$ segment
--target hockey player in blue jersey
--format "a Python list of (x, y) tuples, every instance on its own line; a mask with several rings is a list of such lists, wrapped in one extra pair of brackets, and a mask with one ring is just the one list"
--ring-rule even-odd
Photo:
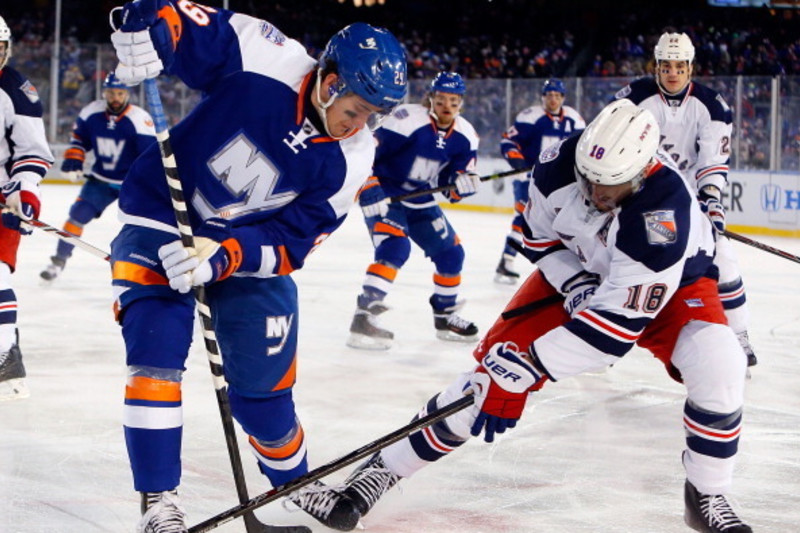
[[(406, 95), (406, 54), (391, 32), (356, 22), (333, 35), (317, 63), (298, 41), (289, 38), (270, 23), (237, 13), (184, 1), (144, 0), (124, 5), (121, 15), (122, 27), (111, 36), (120, 61), (115, 74), (130, 85), (165, 71), (205, 94), (203, 100), (169, 133), (196, 245), (195, 255), (181, 245), (158, 148), (152, 145), (134, 162), (120, 190), (119, 207), (124, 225), (112, 244), (113, 285), (127, 353), (128, 378), (125, 396), (124, 431), (136, 490), (142, 493), (143, 514), (138, 531), (187, 531), (176, 491), (181, 478), (181, 380), (193, 330), (193, 286), (206, 284), (233, 414), (246, 433), (261, 471), (275, 487), (307, 472), (306, 439), (293, 402), (299, 317), (296, 287), (290, 274), (303, 266), (307, 256), (341, 225), (371, 171), (376, 146), (367, 126), (392, 110)], [(297, 498), (298, 506), (309, 508), (304, 498)]]
[[(557, 142), (585, 128), (585, 121), (575, 109), (564, 104), (566, 89), (562, 80), (552, 78), (545, 81), (542, 87), (541, 105), (530, 106), (519, 113), (514, 122), (503, 134), (500, 144), (500, 149), (503, 156), (513, 169), (531, 169), (542, 151)], [(512, 182), (515, 214), (502, 254), (495, 273), (495, 282), (514, 285), (520, 276), (513, 268), (513, 263), (518, 251), (510, 242), (521, 244), (524, 222), (523, 211), (528, 199), (529, 174), (515, 178)]]
[(412, 239), (434, 263), (433, 293), (429, 300), (433, 312), (436, 335), (439, 339), (470, 342), (477, 339), (477, 327), (456, 313), (462, 302), (457, 301), (464, 255), (458, 236), (431, 194), (400, 202), (389, 202), (387, 198), (455, 183), (455, 189), (443, 193), (453, 203), (476, 192), (480, 178), (474, 173), (479, 138), (472, 126), (460, 113), (467, 87), (460, 75), (452, 72), (441, 72), (434, 78), (423, 104), (406, 104), (398, 107), (376, 132), (377, 150), (373, 174), (360, 192), (359, 200), (375, 250), (373, 263), (368, 266), (347, 343), (351, 347), (366, 349), (387, 349), (392, 345), (393, 333), (377, 325), (377, 316), (388, 309), (384, 301), (399, 271), (410, 256)]
[(43, 118), (43, 107), (37, 91), (33, 84), (14, 68), (7, 65), (12, 53), (12, 33), (4, 19), (0, 16), (0, 130), (4, 133), (0, 138), (0, 202), (5, 204), (0, 222), (0, 400), (11, 400), (29, 397), (29, 391), (25, 382), (26, 371), (23, 365), (17, 330), (17, 298), (11, 284), (11, 275), (16, 270), (18, 250), (22, 236), (30, 233), (32, 229), (21, 222), (38, 217), (40, 206), (39, 183), (54, 161), (47, 142)]
[[(655, 114), (662, 132), (661, 149), (669, 155), (697, 195), (704, 210), (718, 232), (725, 229), (725, 209), (722, 203), (722, 192), (726, 188), (732, 142), (732, 111), (721, 95), (710, 88), (691, 79), (695, 50), (690, 38), (685, 33), (667, 33), (661, 35), (655, 48), (656, 76), (638, 79), (622, 89), (615, 95), (616, 99), (626, 98)], [(715, 262), (720, 270), (719, 289), (728, 321), (748, 356), (749, 367), (758, 363), (747, 333), (749, 314), (741, 272), (730, 239), (718, 233)]]
[[(462, 375), (421, 409), (419, 418), (472, 392), (474, 405), (382, 449), (348, 477), (344, 485), (317, 496), (337, 517), (340, 505), (348, 517), (353, 504), (364, 516), (382, 495), (399, 481), (455, 451), (472, 436), (483, 435), (487, 443), (517, 424), (529, 396), (546, 384), (619, 363), (635, 344), (652, 352), (663, 364), (669, 376), (685, 385), (687, 395), (683, 410), (683, 426), (686, 436), (682, 459), (686, 477), (684, 484), (684, 519), (691, 528), (706, 533), (752, 533), (752, 529), (741, 521), (724, 494), (731, 489), (741, 427), (747, 359), (731, 329), (727, 326), (715, 279), (713, 231), (692, 191), (667, 158), (657, 151), (660, 130), (653, 114), (626, 101), (610, 103), (581, 134), (559, 142), (543, 152), (533, 170), (529, 201), (524, 213), (527, 225), (523, 244), (538, 265), (473, 352), (478, 365)], [(542, 435), (535, 453), (542, 454), (548, 435)]]
[[(89, 174), (69, 212), (69, 217), (63, 229), (77, 236), (82, 235), (84, 226), (94, 219), (99, 218), (110, 204), (117, 200), (120, 186), (132, 163), (146, 148), (155, 143), (155, 132), (153, 120), (147, 111), (129, 102), (129, 87), (118, 80), (113, 73), (109, 73), (103, 81), (103, 98), (92, 102), (82, 109), (73, 126), (70, 144), (65, 153), (61, 168), (62, 175), (74, 183), (83, 177), (83, 167), (87, 151), (94, 152), (95, 160)], [(50, 264), (39, 274), (45, 284), (49, 284), (61, 273), (67, 260), (71, 256), (74, 245), (60, 239)]]

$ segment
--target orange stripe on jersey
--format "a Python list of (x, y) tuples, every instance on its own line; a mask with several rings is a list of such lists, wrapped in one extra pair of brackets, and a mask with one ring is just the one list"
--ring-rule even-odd
[(373, 226), (373, 231), (377, 233), (387, 234), (402, 237), (406, 236), (405, 232), (401, 229), (383, 222), (379, 221)]
[(276, 273), (279, 275), (287, 275), (294, 271), (294, 269), (289, 259), (285, 246), (277, 246), (277, 251), (279, 255), (279, 267)]
[(72, 147), (74, 148), (68, 148), (64, 153), (64, 159), (72, 159), (77, 160), (83, 162), (85, 159), (85, 151), (79, 148)]
[(296, 354), (293, 357), (292, 363), (290, 367), (278, 383), (273, 387), (272, 391), (277, 391), (287, 389), (291, 387), (295, 383), (296, 379), (296, 369), (297, 359)]
[(398, 270), (383, 264), (378, 263), (374, 263), (369, 265), (367, 269), (367, 273), (376, 275), (382, 278), (386, 279), (390, 281), (394, 281), (398, 272)]
[(112, 275), (113, 279), (129, 281), (145, 285), (167, 285), (168, 281), (165, 277), (146, 267), (134, 263), (123, 261), (116, 261), (113, 266)]
[(63, 227), (64, 230), (77, 236), (81, 236), (83, 232), (83, 228), (76, 225), (69, 221), (67, 221)]
[(436, 273), (434, 273), (433, 278), (435, 284), (446, 287), (453, 287), (458, 286), (461, 282), (461, 276), (459, 275), (450, 277), (446, 277)]
[(141, 376), (133, 376), (128, 378), (125, 396), (126, 400), (142, 400), (164, 402), (181, 402), (181, 386), (179, 382), (167, 381)]
[(278, 448), (269, 448), (262, 445), (250, 435), (249, 442), (258, 453), (266, 457), (273, 459), (284, 459), (289, 457), (296, 453), (301, 447), (304, 440), (304, 431), (300, 425), (297, 432), (290, 442)]
[(303, 80), (299, 91), (297, 103), (297, 109), (296, 124), (302, 124), (305, 116), (304, 106), (305, 104), (305, 96), (307, 88), (312, 77), (315, 73), (315, 70), (310, 71)]
[(454, 245), (460, 245), (461, 243), (460, 237), (456, 234), (454, 237)]
[(509, 159), (524, 159), (524, 157), (522, 153), (521, 153), (517, 150), (511, 149), (513, 150), (509, 150), (506, 154), (506, 158)]

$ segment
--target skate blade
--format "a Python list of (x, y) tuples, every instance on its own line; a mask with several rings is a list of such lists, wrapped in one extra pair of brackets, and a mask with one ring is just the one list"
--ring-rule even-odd
[(371, 337), (361, 334), (351, 333), (351, 334), (346, 343), (346, 345), (352, 348), (364, 350), (381, 351), (390, 349), (393, 341), (389, 339)]
[(15, 378), (0, 382), (0, 401), (10, 401), (27, 398), (31, 395), (25, 382), (24, 378)]
[(448, 330), (437, 330), (436, 337), (441, 340), (456, 342), (462, 342), (466, 343), (470, 342), (474, 342), (478, 340), (478, 335), (473, 335), (467, 336), (458, 334)]
[(496, 274), (494, 278), (495, 283), (506, 285), (516, 285), (518, 278), (504, 275), (500, 274)]

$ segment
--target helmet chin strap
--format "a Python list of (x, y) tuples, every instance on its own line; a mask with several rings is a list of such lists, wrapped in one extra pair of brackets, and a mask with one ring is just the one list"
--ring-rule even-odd
[(319, 114), (327, 135), (334, 139), (342, 139), (345, 137), (338, 137), (333, 135), (330, 130), (327, 119), (327, 110), (334, 102), (339, 95), (339, 91), (334, 91), (327, 102), (323, 102), (321, 96), (322, 73), (322, 69), (318, 69), (317, 79), (315, 85), (316, 97), (319, 107)]

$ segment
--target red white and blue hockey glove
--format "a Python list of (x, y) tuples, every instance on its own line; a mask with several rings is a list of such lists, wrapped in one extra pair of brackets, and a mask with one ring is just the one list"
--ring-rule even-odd
[(471, 386), (475, 399), (475, 405), (479, 407), (480, 411), (471, 429), (471, 435), (478, 436), (483, 432), (485, 442), (493, 442), (495, 433), (504, 433), (506, 429), (515, 427), (524, 409), (529, 392), (546, 379), (543, 372), (539, 371), (529, 362), (524, 359), (517, 346), (513, 342), (496, 343), (489, 349), (471, 378)]
[(364, 185), (359, 193), (359, 203), (363, 213), (366, 218), (373, 217), (385, 217), (388, 212), (389, 206), (389, 201), (384, 192), (377, 177), (371, 176)]
[(171, 288), (183, 294), (187, 293), (195, 286), (201, 286), (225, 279), (235, 272), (242, 263), (242, 251), (239, 242), (231, 236), (230, 223), (225, 219), (213, 218), (206, 221), (196, 232), (194, 239), (195, 249), (191, 250), (184, 247), (180, 239), (162, 246), (158, 252)]
[(698, 199), (702, 210), (712, 223), (716, 232), (720, 233), (724, 232), (726, 224), (725, 215), (725, 210), (721, 202), (721, 191), (715, 186), (711, 185), (707, 185), (699, 191)]
[(571, 317), (573, 317), (588, 306), (590, 300), (600, 283), (599, 276), (585, 271), (582, 272), (566, 281), (563, 285), (561, 292), (565, 295), (564, 308)]
[(115, 73), (120, 80), (128, 85), (136, 85), (145, 79), (154, 78), (164, 69), (169, 69), (174, 60), (175, 50), (182, 33), (182, 23), (179, 15), (172, 3), (165, 0), (138, 0), (124, 4), (121, 10), (121, 24), (111, 36), (111, 40), (116, 50), (120, 62)]
[(32, 231), (31, 227), (21, 223), (39, 217), (41, 198), (39, 184), (41, 177), (33, 172), (22, 171), (14, 175), (9, 182), (2, 186), (2, 194), (8, 207), (2, 213), (2, 222), (6, 228), (19, 231), (22, 235), (29, 235)]

